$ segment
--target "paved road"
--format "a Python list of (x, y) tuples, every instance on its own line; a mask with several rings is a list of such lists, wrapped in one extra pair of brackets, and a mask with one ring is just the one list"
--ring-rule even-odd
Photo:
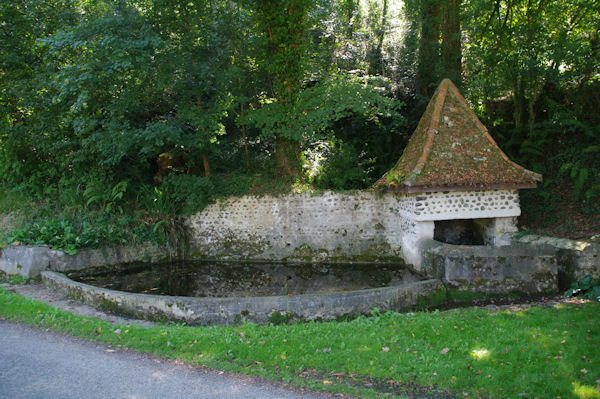
[(291, 390), (272, 383), (238, 376), (233, 376), (150, 358), (143, 355), (122, 350), (112, 350), (105, 346), (52, 332), (41, 331), (20, 325), (0, 321), (0, 398), (14, 399), (25, 398), (56, 399), (119, 398), (128, 399), (165, 398), (259, 398), (263, 399), (320, 398), (327, 396)]

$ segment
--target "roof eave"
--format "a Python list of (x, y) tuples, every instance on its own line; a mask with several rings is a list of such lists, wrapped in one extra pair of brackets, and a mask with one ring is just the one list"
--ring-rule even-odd
[(511, 184), (503, 183), (499, 184), (477, 185), (456, 185), (444, 186), (440, 185), (428, 186), (414, 186), (391, 184), (384, 186), (388, 192), (399, 193), (419, 193), (442, 192), (471, 191), (482, 191), (501, 190), (524, 189), (537, 188), (537, 182), (531, 182), (529, 183), (519, 183)]

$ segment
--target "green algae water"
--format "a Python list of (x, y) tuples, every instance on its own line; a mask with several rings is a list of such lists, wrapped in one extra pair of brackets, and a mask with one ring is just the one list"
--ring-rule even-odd
[(243, 297), (329, 293), (398, 285), (423, 280), (420, 276), (413, 273), (403, 264), (376, 265), (372, 264), (301, 264), (267, 263), (187, 262), (139, 265), (118, 271), (103, 272), (96, 270), (92, 276), (88, 272), (70, 273), (69, 277), (79, 282), (104, 288), (128, 292), (148, 294), (198, 297)]

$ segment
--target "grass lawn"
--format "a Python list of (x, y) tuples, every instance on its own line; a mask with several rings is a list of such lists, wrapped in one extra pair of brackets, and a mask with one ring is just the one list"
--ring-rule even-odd
[(553, 307), (536, 307), (515, 311), (497, 311), (472, 308), (446, 312), (422, 312), (407, 314), (374, 312), (371, 316), (344, 322), (318, 322), (273, 326), (249, 324), (229, 327), (193, 327), (177, 324), (169, 324), (146, 327), (131, 325), (116, 326), (97, 319), (72, 315), (45, 304), (19, 296), (0, 288), (0, 319), (28, 324), (154, 355), (223, 370), (261, 376), (315, 389), (346, 393), (363, 397), (415, 397), (568, 398), (600, 398), (600, 303), (560, 304)]

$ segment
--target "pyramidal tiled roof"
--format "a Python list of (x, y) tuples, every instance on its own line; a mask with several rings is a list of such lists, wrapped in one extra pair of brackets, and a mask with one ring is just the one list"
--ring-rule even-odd
[(469, 106), (454, 84), (448, 79), (444, 79), (436, 90), (403, 153), (396, 165), (375, 183), (375, 187), (386, 188), (391, 191), (416, 192), (532, 188), (542, 180), (542, 176), (526, 169), (513, 162), (505, 155)]

